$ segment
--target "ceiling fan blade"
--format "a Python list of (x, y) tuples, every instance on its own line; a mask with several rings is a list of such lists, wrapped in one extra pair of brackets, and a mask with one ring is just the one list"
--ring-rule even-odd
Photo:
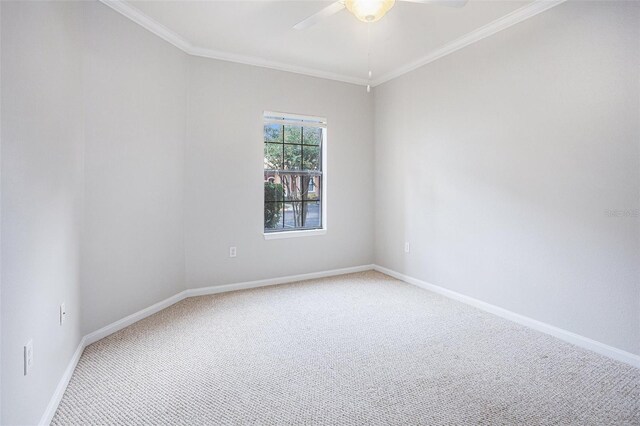
[(443, 6), (454, 7), (458, 8), (463, 7), (468, 3), (468, 0), (401, 0), (401, 1), (413, 3), (430, 4), (435, 4)]
[(343, 1), (336, 1), (323, 9), (300, 22), (293, 27), (294, 29), (299, 30), (303, 30), (312, 26), (319, 22), (323, 19), (333, 15), (338, 12), (345, 8)]

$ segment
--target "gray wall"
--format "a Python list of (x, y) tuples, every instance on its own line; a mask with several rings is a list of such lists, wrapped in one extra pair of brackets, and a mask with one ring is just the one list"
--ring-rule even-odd
[[(2, 180), (2, 424), (37, 423), (82, 336), (189, 287), (208, 286), (366, 264), (375, 259), (376, 263), (635, 353), (640, 353), (640, 217), (608, 217), (604, 211), (640, 209), (640, 81), (640, 12), (637, 4), (567, 3), (375, 89), (375, 104), (361, 87), (271, 70), (187, 56), (100, 3), (2, 3), (1, 152)], [(328, 232), (325, 236), (265, 241), (262, 236), (262, 172), (261, 113), (266, 109), (328, 117)], [(35, 365), (31, 375), (22, 377), (22, 347), (30, 337), (34, 339)], [(58, 304), (67, 304), (67, 324), (58, 326)], [(238, 246), (238, 258), (228, 258), (228, 246)], [(405, 239), (412, 243), (411, 254), (402, 253)]]
[[(281, 276), (371, 263), (373, 259), (372, 215), (373, 181), (372, 100), (361, 87), (254, 67), (187, 57), (184, 53), (98, 2), (2, 2), (2, 413), (1, 424), (33, 424), (39, 421), (82, 336), (184, 290), (186, 275), (192, 287)], [(262, 111), (268, 109), (326, 116), (329, 120), (329, 231), (325, 236), (265, 242), (262, 235)], [(32, 337), (34, 342), (35, 366), (29, 376), (22, 376), (22, 346)], [(58, 305), (65, 301), (69, 318), (63, 328), (58, 325)], [(238, 246), (238, 258), (228, 259), (228, 245)]]
[[(568, 2), (375, 89), (375, 112), (376, 262), (380, 265), (640, 355), (640, 121), (640, 3)], [(631, 211), (631, 217), (608, 217), (606, 210)], [(410, 240), (411, 252), (405, 256), (402, 245)]]
[[(312, 272), (373, 263), (373, 225), (371, 211), (373, 204), (373, 171), (372, 100), (363, 87), (272, 70), (189, 56), (189, 92), (185, 161), (185, 226), (186, 282), (189, 288), (215, 285)], [(264, 110), (287, 112), (327, 117), (328, 121), (327, 163), (325, 169), (327, 180), (328, 231), (326, 235), (279, 240), (265, 241), (263, 237), (263, 170), (262, 115)], [(228, 258), (228, 249), (237, 245), (237, 258)]]
[[(2, 168), (1, 156), (2, 138), (2, 103), (0, 100), (0, 423), (2, 420), (2, 346), (2, 301), (1, 297), (2, 291), (2, 253), (1, 244), (2, 238), (1, 233), (2, 203), (1, 174)], [(1, 53), (2, 35), (2, 7), (0, 3), (0, 51)], [(0, 53), (0, 99), (2, 99), (2, 85), (1, 83), (2, 79), (1, 74), (2, 76), (2, 56)]]
[[(1, 72), (2, 100), (2, 276), (2, 424), (34, 424), (38, 422), (81, 338), (80, 297), (80, 252), (79, 243), (82, 219), (82, 180), (83, 126), (82, 115), (80, 3), (62, 3), (2, 2)], [(29, 376), (23, 376), (23, 345), (33, 338), (34, 364)], [(59, 326), (58, 305), (66, 302), (68, 315), (64, 326)]]
[[(2, 214), (2, 424), (37, 424), (80, 340), (81, 336), (184, 290), (183, 201), (183, 159), (186, 101), (186, 55), (98, 2), (2, 2)], [(34, 369), (27, 377), (22, 375), (22, 346), (32, 337), (34, 346)], [(63, 327), (58, 326), (58, 305), (65, 301), (69, 318)]]
[(85, 51), (83, 63), (85, 114), (85, 223), (82, 242), (82, 331), (86, 334), (184, 290), (183, 199), (183, 158), (186, 100), (186, 54), (102, 4), (95, 2), (86, 2), (84, 12), (84, 29)]

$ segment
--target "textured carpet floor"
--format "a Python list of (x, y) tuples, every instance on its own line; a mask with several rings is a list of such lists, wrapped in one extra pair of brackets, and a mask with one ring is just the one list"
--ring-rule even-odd
[(500, 318), (372, 271), (299, 283), (187, 299), (86, 348), (53, 420), (53, 424), (172, 424), (253, 424), (276, 425), (307, 424), (547, 424), (640, 425), (640, 371)]

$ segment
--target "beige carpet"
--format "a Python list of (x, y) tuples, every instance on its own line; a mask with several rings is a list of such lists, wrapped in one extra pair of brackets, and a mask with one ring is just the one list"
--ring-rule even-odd
[(364, 425), (373, 424), (547, 424), (640, 425), (640, 371), (521, 326), (377, 273), (367, 272), (300, 283), (187, 299), (92, 345), (85, 350), (57, 412), (52, 424), (168, 424), (262, 424), (269, 425), (326, 424)]

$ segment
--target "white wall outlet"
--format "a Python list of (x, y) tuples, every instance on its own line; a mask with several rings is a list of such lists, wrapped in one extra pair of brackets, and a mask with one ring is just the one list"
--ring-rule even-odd
[(410, 251), (410, 244), (409, 242), (405, 242), (404, 247), (404, 251), (405, 253), (409, 253)]
[(229, 250), (229, 257), (233, 258), (236, 257), (237, 253), (237, 251), (236, 247), (230, 247)]
[(66, 316), (66, 310), (65, 305), (66, 304), (62, 303), (59, 308), (59, 324), (62, 325), (64, 324)]
[(32, 369), (33, 361), (33, 341), (31, 340), (30, 339), (24, 347), (24, 374), (25, 376), (29, 374), (30, 370)]

